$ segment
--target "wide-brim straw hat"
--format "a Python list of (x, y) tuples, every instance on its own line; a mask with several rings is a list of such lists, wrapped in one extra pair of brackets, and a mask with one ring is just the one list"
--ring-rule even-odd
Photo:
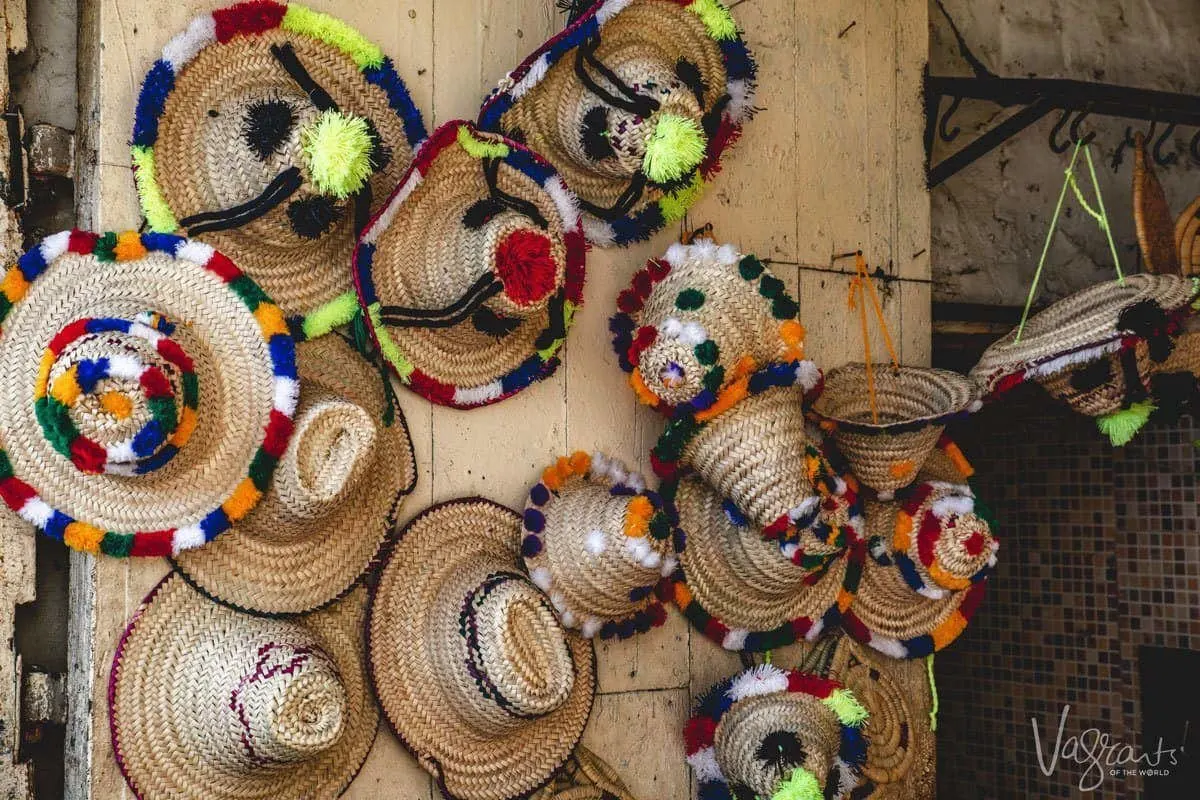
[(912, 483), (924, 462), (935, 447), (947, 423), (957, 417), (971, 413), (980, 407), (976, 389), (970, 380), (960, 374), (940, 369), (880, 365), (871, 370), (864, 364), (849, 364), (827, 372), (821, 394), (813, 404), (813, 411), (830, 431), (834, 443), (860, 482), (879, 492), (888, 493)]
[(845, 800), (859, 783), (861, 766), (866, 757), (871, 726), (870, 716), (854, 693), (835, 680), (763, 663), (716, 684), (701, 696), (684, 730), (685, 751), (698, 783), (700, 798), (784, 798), (800, 800)]
[(48, 535), (81, 550), (119, 556), (165, 556), (202, 545), (245, 517), (268, 489), (277, 462), (288, 445), (297, 396), (294, 344), (279, 308), (227, 258), (205, 244), (161, 234), (95, 234), (73, 231), (52, 235), (20, 257), (0, 283), (0, 373), (6, 378), (0, 396), (0, 496), (8, 507)]
[(757, 366), (803, 359), (805, 330), (797, 318), (799, 306), (780, 281), (754, 255), (743, 255), (732, 245), (701, 238), (691, 245), (673, 244), (662, 258), (652, 259), (634, 275), (630, 286), (617, 295), (618, 312), (610, 318), (614, 350), (640, 401), (666, 413), (685, 402), (699, 409), (714, 401), (721, 389)]
[(795, 362), (788, 364), (773, 364), (736, 380), (719, 393), (711, 405), (701, 410), (679, 407), (650, 453), (655, 472), (666, 481), (691, 468), (738, 509), (769, 538), (782, 538), (791, 530), (808, 527), (816, 518), (820, 493), (827, 488), (819, 485), (811, 465), (823, 460), (803, 417), (806, 395), (820, 384), (820, 372), (807, 368), (812, 362)]
[(658, 494), (646, 491), (641, 475), (602, 453), (589, 454), (579, 451), (548, 466), (530, 491), (523, 516), (522, 555), (531, 579), (549, 598), (565, 627), (578, 630), (584, 638), (625, 639), (666, 622), (659, 584), (675, 570), (670, 524)]
[(375, 691), (392, 730), (448, 797), (464, 800), (506, 800), (526, 796), (546, 783), (571, 754), (582, 735), (592, 704), (595, 686), (594, 653), (591, 642), (568, 632), (559, 622), (549, 601), (521, 571), (519, 549), (521, 518), (517, 513), (483, 499), (463, 499), (432, 507), (410, 522), (383, 568), (373, 596), (367, 628), (369, 657)]
[(364, 232), (354, 256), (355, 282), (372, 338), (385, 359), (408, 387), (436, 403), (465, 409), (502, 400), (553, 372), (574, 314), (581, 304), (585, 267), (585, 246), (574, 197), (553, 169), (538, 156), (513, 141), (480, 132), (467, 122), (453, 121), (442, 125), (419, 150), (411, 169)]
[(593, 5), (509, 73), (480, 110), (480, 126), (522, 140), (553, 163), (584, 203), (587, 238), (598, 245), (621, 244), (642, 240), (683, 215), (720, 167), (721, 156), (753, 113), (755, 65), (729, 11), (716, 0), (604, 0)]
[[(819, 571), (805, 571), (781, 552), (780, 544), (765, 540), (740, 514), (735, 506), (693, 475), (674, 484), (663, 484), (663, 496), (671, 498), (678, 519), (676, 537), (679, 565), (673, 577), (672, 596), (678, 608), (700, 632), (729, 651), (761, 652), (780, 648), (801, 640), (813, 641), (825, 631), (835, 628), (852, 602), (862, 568), (863, 548), (846, 546)], [(854, 532), (840, 534), (853, 539)]]
[[(908, 584), (899, 565), (867, 557), (852, 607), (845, 613), (842, 626), (851, 636), (890, 657), (902, 659), (921, 658), (946, 647), (961, 635), (982, 600), (987, 581), (981, 580), (962, 590), (945, 592), (938, 600), (921, 593)], [(893, 536), (896, 530), (899, 503), (868, 501), (865, 506), (869, 538)]]
[(298, 345), (300, 398), (293, 437), (282, 458), (272, 488), (256, 508), (226, 534), (202, 548), (180, 554), (174, 561), (187, 580), (216, 600), (253, 613), (296, 614), (322, 607), (348, 591), (369, 567), (392, 532), (399, 503), (411, 490), (417, 477), (412, 447), (404, 417), (392, 405), (378, 372), (337, 335), (331, 335)]
[[(1104, 387), (1123, 377), (1119, 364), (1111, 371), (1110, 380), (1090, 381), (1077, 387), (1062, 382), (1064, 375), (1138, 345), (1148, 337), (1167, 335), (1191, 311), (1190, 306), (1197, 294), (1195, 279), (1176, 275), (1137, 274), (1124, 277), (1123, 282), (1111, 281), (1097, 284), (1058, 301), (1028, 319), (1019, 337), (1017, 328), (989, 346), (970, 374), (986, 396), (999, 395), (1028, 380), (1036, 380), (1086, 414), (1097, 415), (1118, 409), (1124, 397), (1124, 387), (1114, 396)], [(1148, 358), (1138, 357), (1138, 372), (1148, 371)], [(1152, 311), (1156, 309), (1166, 314), (1166, 320)], [(1140, 309), (1131, 316), (1126, 311)]]
[(358, 773), (374, 742), (380, 718), (367, 682), (362, 630), (366, 607), (366, 590), (360, 589), (324, 611), (286, 621), (252, 617), (209, 601), (172, 573), (149, 594), (123, 634), (114, 657), (108, 693), (113, 751), (122, 773), (138, 800), (191, 797), (197, 800), (276, 800), (283, 797), (328, 800), (340, 796)]
[(416, 145), (427, 136), (421, 117), (389, 57), (343, 21), (296, 4), (251, 0), (201, 15), (168, 43), (145, 77), (138, 100), (132, 140), (133, 161), (142, 208), (151, 230), (187, 232), (232, 255), (279, 303), (287, 315), (304, 315), (352, 289), (349, 265), (357, 231), (408, 169)]
[(988, 577), (996, 565), (999, 544), (988, 521), (976, 511), (974, 494), (969, 486), (958, 484), (922, 483), (914, 487), (901, 502), (887, 555), (896, 565), (910, 588), (932, 599), (942, 599), (951, 592), (964, 590)]

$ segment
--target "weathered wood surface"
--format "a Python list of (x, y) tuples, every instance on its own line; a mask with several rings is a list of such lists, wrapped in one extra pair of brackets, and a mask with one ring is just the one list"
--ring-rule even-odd
[[(831, 256), (862, 248), (871, 262), (907, 279), (884, 293), (885, 312), (903, 362), (923, 365), (929, 356), (929, 204), (922, 177), (920, 79), (927, 50), (926, 1), (747, 0), (734, 11), (760, 61), (760, 113), (726, 163), (725, 171), (691, 214), (691, 223), (714, 222), (718, 236), (776, 262), (774, 269), (799, 294), (812, 354), (824, 368), (862, 357), (857, 322), (846, 310), (847, 276), (806, 270), (852, 266)], [(407, 519), (434, 501), (475, 493), (517, 506), (529, 484), (551, 458), (572, 449), (598, 447), (642, 466), (662, 423), (637, 405), (609, 351), (606, 322), (618, 292), (648, 256), (663, 252), (677, 229), (626, 251), (591, 251), (585, 304), (565, 349), (565, 365), (555, 377), (499, 405), (466, 413), (434, 408), (407, 392), (400, 396), (416, 448), (421, 481), (401, 513)], [(503, 74), (564, 23), (551, 0), (355, 0), (309, 0), (309, 5), (338, 14), (373, 37), (395, 61), (430, 127), (450, 119), (473, 117), (484, 94)], [(634, 641), (599, 647), (600, 693), (585, 742), (620, 770), (631, 788), (644, 800), (683, 800), (692, 792), (678, 731), (694, 693), (736, 668), (739, 661), (690, 630), (677, 614), (665, 627)], [(81, 220), (99, 229), (136, 227), (139, 221), (126, 150), (134, 99), (141, 76), (166, 40), (200, 10), (223, 3), (168, 0), (84, 0), (81, 46), (84, 140), (80, 142)], [(117, 636), (140, 599), (166, 569), (162, 562), (125, 562), (76, 558), (72, 700), (78, 718), (91, 700), (96, 713), (81, 726), (74, 720), (69, 799), (129, 797), (111, 756), (103, 689)], [(366, 766), (347, 798), (433, 798), (431, 782), (383, 731)], [(872, 352), (883, 352), (877, 333)]]

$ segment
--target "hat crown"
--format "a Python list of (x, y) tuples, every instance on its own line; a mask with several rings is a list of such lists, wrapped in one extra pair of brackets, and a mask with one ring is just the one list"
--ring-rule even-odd
[(818, 698), (804, 693), (787, 692), (738, 700), (723, 716), (716, 730), (714, 744), (716, 760), (731, 785), (748, 787), (757, 796), (772, 797), (786, 781), (797, 780), (796, 772), (802, 769), (823, 792), (832, 765), (836, 762), (841, 744), (841, 727), (837, 718)]

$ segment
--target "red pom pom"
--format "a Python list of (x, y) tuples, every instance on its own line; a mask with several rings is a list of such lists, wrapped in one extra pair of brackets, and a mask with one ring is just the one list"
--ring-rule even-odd
[(71, 460), (78, 470), (86, 474), (96, 475), (103, 473), (107, 458), (105, 450), (94, 442), (83, 437), (77, 437), (70, 445)]
[(181, 369), (186, 372), (192, 372), (195, 368), (192, 360), (181, 347), (178, 343), (171, 339), (163, 338), (158, 341), (157, 346), (157, 351), (167, 360)]
[(280, 25), (286, 11), (286, 6), (267, 0), (253, 0), (215, 11), (213, 15), (217, 40), (224, 44), (238, 34), (258, 34), (275, 28)]
[(676, 462), (672, 461), (663, 461), (653, 452), (651, 452), (650, 459), (653, 471), (656, 475), (665, 480), (670, 480), (677, 476), (678, 472), (678, 466)]
[(205, 266), (210, 271), (219, 276), (223, 281), (227, 283), (235, 279), (241, 275), (240, 269), (226, 256), (218, 252), (214, 252)]
[(1025, 375), (1024, 371), (1020, 371), (1003, 377), (997, 384), (992, 394), (997, 395), (1001, 394), (1010, 390), (1023, 382)]
[(656, 282), (662, 280), (671, 271), (671, 265), (667, 262), (656, 259), (652, 259), (647, 262), (645, 269), (650, 279)]
[(130, 555), (136, 557), (163, 557), (172, 555), (173, 530), (163, 530), (144, 532), (140, 532), (134, 537)]
[(69, 252), (77, 254), (89, 254), (93, 252), (100, 236), (91, 232), (76, 230), (72, 230), (69, 235), (68, 244), (68, 248)]
[(667, 616), (665, 607), (658, 603), (654, 603), (645, 610), (650, 619), (652, 627), (660, 627), (665, 623)]
[(557, 281), (557, 265), (553, 256), (550, 239), (543, 234), (527, 229), (518, 229), (505, 237), (497, 246), (495, 254), (495, 270), (504, 287), (505, 295), (518, 305), (523, 306), (542, 300), (555, 289)]
[(277, 410), (272, 410), (266, 427), (264, 441), (262, 447), (267, 454), (275, 458), (280, 458), (285, 451), (293, 430), (293, 424), (292, 420)]
[(711, 717), (701, 716), (690, 719), (686, 724), (684, 730), (685, 747), (687, 755), (691, 755), (700, 750), (713, 745), (717, 724)]
[(440, 382), (418, 371), (414, 371), (410, 377), (410, 387), (419, 394), (436, 403), (447, 405), (452, 404), (455, 392), (454, 387)]
[(641, 301), (631, 289), (625, 289), (620, 292), (617, 299), (617, 305), (619, 310), (626, 313), (633, 313), (641, 309)]
[(649, 296), (652, 285), (648, 272), (644, 270), (636, 272), (633, 277), (632, 284), (632, 288), (643, 300)]
[(57, 355), (69, 344), (82, 336), (86, 333), (89, 319), (85, 318), (70, 323), (60, 330), (52, 339), (49, 345), (49, 350)]
[(140, 379), (140, 384), (148, 397), (166, 397), (173, 395), (173, 389), (170, 383), (161, 370), (156, 367), (152, 367), (145, 370)]
[(643, 326), (637, 330), (627, 353), (628, 360), (635, 365), (639, 358), (641, 353), (655, 342), (657, 335), (657, 329), (650, 326)]

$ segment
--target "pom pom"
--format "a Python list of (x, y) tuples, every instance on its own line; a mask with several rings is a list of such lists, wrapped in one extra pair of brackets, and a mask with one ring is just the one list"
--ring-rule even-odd
[(687, 9), (699, 17), (704, 24), (711, 38), (718, 41), (727, 41), (737, 39), (737, 26), (729, 10), (718, 0), (694, 0)]
[(1123, 410), (1099, 417), (1096, 421), (1098, 429), (1108, 438), (1115, 448), (1127, 444), (1146, 423), (1156, 408), (1152, 401), (1140, 401)]
[(373, 172), (371, 158), (374, 142), (366, 119), (328, 109), (310, 126), (301, 135), (302, 148), (307, 161), (309, 174), (316, 189), (324, 194), (344, 199), (361, 189)]
[(539, 537), (535, 535), (527, 535), (522, 542), (522, 555), (526, 558), (531, 558), (536, 556), (542, 552), (542, 543)]
[(696, 289), (685, 289), (679, 293), (676, 299), (676, 306), (682, 310), (695, 310), (700, 308), (705, 302), (705, 297), (703, 293)]
[(580, 635), (586, 639), (592, 639), (598, 634), (601, 628), (601, 622), (594, 618), (587, 618), (582, 624), (580, 628)]
[(711, 747), (714, 741), (717, 724), (713, 718), (706, 716), (697, 716), (689, 720), (686, 724), (684, 730), (685, 750), (689, 756), (704, 748)]
[(729, 698), (738, 701), (751, 697), (784, 692), (788, 689), (788, 675), (774, 665), (763, 664), (751, 668), (735, 678), (728, 691)]
[(556, 287), (557, 267), (552, 251), (550, 239), (545, 235), (526, 229), (518, 229), (506, 236), (498, 245), (495, 252), (495, 269), (497, 277), (502, 281), (505, 295), (519, 306), (529, 305), (545, 298)]
[(842, 724), (851, 727), (860, 727), (870, 717), (867, 710), (849, 689), (835, 689), (822, 702), (835, 713)]
[(816, 777), (806, 769), (798, 768), (792, 772), (791, 776), (781, 784), (771, 796), (771, 800), (822, 800), (824, 794)]
[(663, 184), (679, 180), (697, 167), (705, 155), (706, 139), (700, 127), (694, 119), (672, 114), (661, 114), (646, 143), (646, 150), (643, 162), (643, 170), (650, 181), (657, 184)]
[(539, 567), (532, 570), (530, 574), (531, 581), (540, 589), (544, 592), (548, 592), (552, 584), (552, 579), (551, 574), (547, 568), (543, 567)]
[(537, 509), (529, 508), (524, 512), (524, 525), (527, 530), (533, 533), (540, 533), (544, 529), (545, 523), (545, 518), (543, 513)]
[(586, 535), (585, 542), (585, 548), (588, 553), (594, 556), (600, 555), (606, 548), (606, 537), (604, 531), (597, 529), (593, 529)]

